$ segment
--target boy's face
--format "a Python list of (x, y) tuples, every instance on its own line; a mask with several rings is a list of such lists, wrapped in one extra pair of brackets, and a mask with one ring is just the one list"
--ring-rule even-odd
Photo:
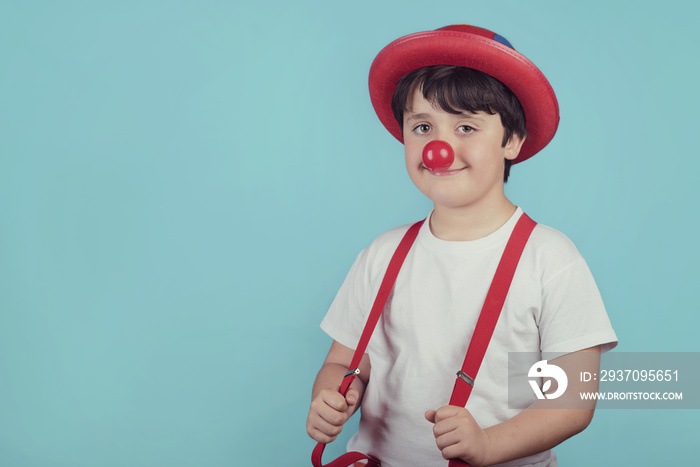
[[(415, 90), (404, 116), (403, 132), (407, 170), (414, 184), (430, 199), (435, 203), (436, 209), (440, 207), (488, 207), (491, 202), (499, 201), (503, 194), (504, 159), (515, 159), (524, 140), (515, 134), (503, 148), (504, 129), (499, 114), (491, 115), (485, 112), (452, 114), (434, 106), (424, 98), (420, 90)], [(451, 168), (444, 172), (438, 173), (430, 171), (423, 165), (422, 152), (425, 144), (433, 140), (442, 140), (447, 142), (453, 147), (455, 158)]]

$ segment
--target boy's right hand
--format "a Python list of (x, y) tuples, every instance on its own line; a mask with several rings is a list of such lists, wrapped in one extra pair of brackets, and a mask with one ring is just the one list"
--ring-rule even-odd
[(326, 444), (334, 441), (342, 430), (344, 424), (354, 412), (357, 407), (359, 396), (358, 390), (354, 388), (349, 389), (345, 397), (338, 392), (338, 388), (333, 389), (322, 389), (312, 401), (307, 421), (307, 432), (311, 438), (318, 442)]

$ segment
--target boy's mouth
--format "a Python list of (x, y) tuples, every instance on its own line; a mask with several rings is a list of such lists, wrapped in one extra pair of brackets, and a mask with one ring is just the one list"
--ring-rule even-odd
[(422, 167), (426, 170), (432, 175), (441, 177), (453, 175), (462, 171), (468, 168), (468, 166), (463, 167), (459, 169), (446, 170), (442, 171), (434, 171), (430, 169), (429, 169), (423, 164), (422, 163)]

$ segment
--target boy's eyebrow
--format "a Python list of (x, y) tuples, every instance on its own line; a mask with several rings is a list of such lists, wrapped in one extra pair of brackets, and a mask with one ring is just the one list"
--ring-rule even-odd
[(407, 115), (408, 115), (406, 119), (408, 121), (426, 119), (429, 117), (429, 114), (424, 113), (412, 114), (408, 113)]
[[(453, 114), (456, 116), (469, 119), (483, 122), (485, 120), (477, 114), (470, 112), (464, 111), (459, 114)], [(409, 122), (417, 120), (421, 120), (430, 118), (430, 114), (425, 113), (411, 114), (407, 112), (406, 121)]]

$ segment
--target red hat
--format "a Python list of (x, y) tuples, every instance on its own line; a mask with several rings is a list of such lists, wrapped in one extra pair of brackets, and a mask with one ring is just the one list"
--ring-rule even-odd
[(381, 50), (373, 62), (369, 74), (369, 86), (371, 101), (380, 120), (393, 136), (403, 143), (401, 130), (393, 115), (391, 104), (392, 97), (399, 79), (406, 74), (419, 68), (436, 65), (453, 65), (472, 68), (492, 76), (508, 87), (518, 98), (524, 110), (528, 136), (518, 156), (512, 163), (521, 162), (536, 154), (550, 142), (556, 132), (559, 120), (558, 102), (551, 86), (540, 70), (524, 56), (515, 50), (506, 39), (486, 29), (469, 25), (451, 25), (436, 30), (407, 35), (394, 41)]

